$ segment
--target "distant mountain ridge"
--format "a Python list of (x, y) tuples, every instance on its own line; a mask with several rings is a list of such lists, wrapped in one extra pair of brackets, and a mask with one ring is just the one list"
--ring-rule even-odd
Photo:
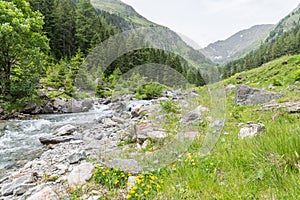
[(218, 41), (209, 45), (203, 49), (200, 50), (204, 55), (210, 59), (215, 63), (219, 64), (223, 64), (229, 61), (236, 59), (249, 52), (259, 47), (261, 41), (263, 41), (268, 35), (270, 31), (274, 28), (274, 24), (265, 24), (261, 25), (256, 25), (248, 29), (242, 30), (225, 40)]

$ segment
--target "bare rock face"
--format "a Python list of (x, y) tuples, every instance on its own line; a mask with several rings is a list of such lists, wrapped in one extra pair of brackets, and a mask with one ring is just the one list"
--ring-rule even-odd
[(260, 135), (266, 132), (266, 129), (264, 125), (260, 123), (256, 123), (250, 122), (249, 123), (241, 128), (239, 134), (239, 138), (242, 139), (249, 137), (254, 137), (258, 135)]
[(275, 100), (281, 97), (283, 95), (272, 92), (271, 92), (261, 89), (254, 88), (244, 85), (240, 85), (238, 89), (237, 90), (235, 101), (235, 105), (255, 105), (267, 103), (273, 100)]

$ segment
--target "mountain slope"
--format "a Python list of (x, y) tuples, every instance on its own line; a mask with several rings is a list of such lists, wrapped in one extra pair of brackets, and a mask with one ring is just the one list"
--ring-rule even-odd
[[(96, 10), (104, 11), (110, 14), (115, 18), (120, 17), (124, 23), (120, 28), (120, 24), (112, 24), (121, 29), (121, 31), (125, 31), (131, 28), (152, 27), (155, 31), (155, 27), (161, 33), (156, 33), (161, 38), (158, 40), (167, 42), (170, 41), (174, 47), (176, 47), (182, 55), (188, 55), (188, 57), (192, 58), (198, 62), (195, 63), (201, 64), (198, 67), (206, 68), (215, 65), (200, 52), (194, 49), (185, 43), (178, 34), (168, 28), (154, 23), (148, 20), (135, 11), (132, 7), (124, 3), (119, 0), (91, 0), (92, 5), (94, 6)], [(113, 20), (107, 20), (112, 22)], [(153, 39), (156, 40), (156, 38)]]
[(130, 6), (126, 4), (119, 0), (91, 0), (92, 5), (97, 9), (101, 10), (114, 14), (119, 14), (117, 15), (123, 18), (137, 26), (146, 26), (155, 25), (153, 24), (155, 23), (151, 22), (144, 17), (138, 13)]
[(273, 30), (270, 33), (266, 40), (268, 42), (272, 42), (277, 37), (282, 35), (286, 32), (292, 29), (298, 25), (300, 24), (300, 3), (297, 8), (296, 8), (288, 15), (277, 23)]
[(288, 55), (294, 55), (300, 53), (300, 6), (299, 6), (291, 12), (291, 13), (281, 20), (269, 34), (265, 41), (261, 43), (260, 47), (253, 51), (238, 59), (230, 61), (220, 68), (222, 72), (223, 78), (229, 77), (239, 72), (240, 72), (260, 67), (262, 65), (280, 57)]
[(218, 41), (209, 45), (200, 51), (214, 62), (220, 64), (222, 64), (234, 59), (238, 58), (244, 54), (249, 52), (252, 50), (257, 48), (262, 40), (263, 40), (275, 25), (267, 24), (265, 25), (257, 25), (245, 30), (240, 31), (227, 39), (222, 41)]

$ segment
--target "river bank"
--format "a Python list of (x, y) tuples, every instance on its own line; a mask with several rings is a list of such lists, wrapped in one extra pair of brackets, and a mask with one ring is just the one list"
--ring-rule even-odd
[[(131, 96), (124, 96), (113, 100), (109, 99), (101, 99), (93, 100), (91, 109), (87, 112), (60, 114), (34, 115), (38, 119), (22, 120), (8, 120), (3, 128), (0, 141), (3, 146), (0, 151), (1, 155), (2, 171), (0, 181), (1, 200), (16, 199), (26, 199), (48, 186), (60, 197), (67, 195), (66, 190), (70, 185), (68, 180), (73, 171), (79, 166), (89, 161), (94, 160), (109, 166), (116, 166), (128, 170), (133, 174), (142, 169), (142, 166), (133, 160), (121, 158), (121, 154), (127, 147), (119, 144), (129, 140), (139, 140), (139, 149), (146, 148), (147, 144), (147, 139), (155, 140), (159, 140), (166, 137), (166, 132), (162, 129), (157, 129), (147, 118), (150, 113), (156, 113), (160, 109), (159, 102), (165, 101), (169, 98), (176, 100), (182, 99), (187, 95), (197, 95), (193, 93), (187, 94), (179, 94), (168, 92), (164, 97), (152, 100), (139, 100), (135, 99)], [(20, 141), (15, 143), (14, 146), (9, 146), (14, 141)]]

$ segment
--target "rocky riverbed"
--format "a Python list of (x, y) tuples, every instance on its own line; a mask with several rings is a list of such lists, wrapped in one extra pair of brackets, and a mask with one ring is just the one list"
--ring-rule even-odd
[[(138, 149), (146, 148), (148, 139), (155, 140), (159, 140), (167, 137), (166, 131), (158, 127), (149, 119), (149, 114), (158, 113), (160, 106), (157, 102), (165, 101), (169, 98), (184, 102), (184, 98), (188, 96), (196, 96), (195, 93), (184, 94), (173, 92), (167, 92), (165, 96), (159, 99), (153, 100), (137, 100), (132, 98), (132, 96), (126, 96), (116, 99), (97, 99), (92, 102), (94, 109), (86, 113), (56, 115), (53, 121), (53, 115), (38, 116), (41, 120), (49, 121), (49, 134), (38, 134), (30, 139), (39, 144), (35, 153), (31, 152), (31, 156), (24, 159), (22, 163), (16, 164), (2, 169), (2, 174), (0, 180), (0, 200), (23, 199), (39, 199), (41, 196), (44, 199), (59, 199), (62, 197), (67, 197), (66, 189), (71, 185), (75, 185), (80, 184), (92, 176), (92, 172), (95, 166), (89, 161), (94, 160), (104, 165), (122, 168), (133, 173), (137, 172), (144, 168), (139, 163), (132, 159), (127, 159), (121, 158), (121, 154), (128, 146), (119, 144), (125, 141), (138, 141), (136, 144)], [(197, 108), (194, 112), (187, 114), (184, 119), (186, 123), (198, 119), (204, 109)], [(158, 120), (164, 116), (157, 116)], [(3, 126), (3, 130), (8, 127)], [(135, 153), (132, 152), (133, 158)]]

